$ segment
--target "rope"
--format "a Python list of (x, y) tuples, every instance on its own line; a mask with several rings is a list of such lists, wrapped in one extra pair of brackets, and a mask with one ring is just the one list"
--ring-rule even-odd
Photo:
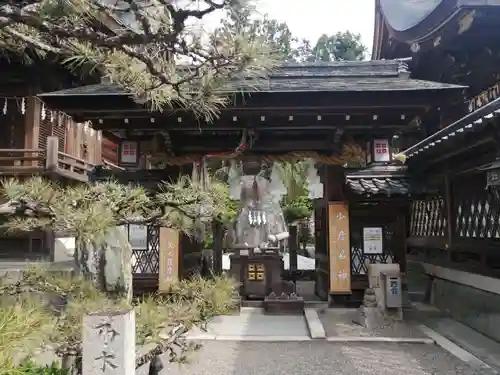
[[(284, 161), (291, 162), (307, 158), (310, 158), (319, 163), (330, 165), (340, 165), (353, 160), (364, 160), (365, 154), (359, 145), (351, 144), (344, 144), (341, 155), (322, 155), (313, 151), (302, 151), (290, 152), (285, 154), (275, 155), (249, 155), (250, 158), (255, 158), (267, 163)], [(194, 163), (198, 163), (208, 157), (221, 157), (225, 159), (234, 159), (242, 156), (243, 151), (247, 149), (248, 145), (243, 138), (241, 143), (235, 150), (228, 152), (216, 153), (205, 155), (196, 154), (181, 156), (169, 156), (161, 155), (161, 162), (170, 166), (177, 166)]]

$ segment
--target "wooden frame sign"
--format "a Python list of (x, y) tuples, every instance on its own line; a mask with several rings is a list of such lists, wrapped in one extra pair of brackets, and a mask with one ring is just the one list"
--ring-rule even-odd
[(348, 204), (345, 202), (334, 202), (328, 204), (328, 220), (329, 240), (328, 238), (329, 250), (330, 278), (330, 293), (343, 294), (351, 294), (351, 272), (350, 249), (349, 215)]
[(135, 141), (128, 141), (124, 140), (120, 142), (119, 153), (119, 165), (137, 166), (139, 162), (139, 142)]
[(180, 235), (178, 231), (170, 228), (162, 227), (160, 229), (160, 251), (159, 277), (159, 291), (165, 291), (172, 282), (178, 281), (179, 277), (179, 253)]

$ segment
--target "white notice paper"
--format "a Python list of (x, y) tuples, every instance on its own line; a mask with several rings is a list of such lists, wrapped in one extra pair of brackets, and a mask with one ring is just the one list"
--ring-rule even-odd
[(383, 254), (383, 229), (380, 227), (364, 227), (363, 230), (363, 250), (364, 254)]

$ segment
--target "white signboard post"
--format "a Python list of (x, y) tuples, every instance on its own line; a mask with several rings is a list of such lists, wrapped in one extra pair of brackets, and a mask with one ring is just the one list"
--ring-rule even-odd
[(147, 225), (143, 225), (129, 224), (129, 242), (133, 250), (147, 250)]
[(364, 227), (363, 230), (363, 250), (364, 254), (383, 254), (383, 229), (380, 227)]
[(373, 141), (374, 155), (374, 162), (389, 162), (391, 159), (389, 143), (389, 140), (385, 139), (377, 139)]

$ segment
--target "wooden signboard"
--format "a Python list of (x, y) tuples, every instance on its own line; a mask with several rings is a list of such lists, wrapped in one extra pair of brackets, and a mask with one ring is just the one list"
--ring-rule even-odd
[(347, 294), (351, 293), (351, 276), (350, 253), (349, 213), (347, 202), (334, 202), (328, 204), (329, 252), (330, 274), (330, 293), (339, 294), (345, 293)]
[(177, 230), (162, 227), (160, 230), (160, 249), (159, 280), (159, 291), (165, 291), (170, 283), (177, 281), (179, 278), (179, 246), (180, 242), (179, 240), (180, 236)]

